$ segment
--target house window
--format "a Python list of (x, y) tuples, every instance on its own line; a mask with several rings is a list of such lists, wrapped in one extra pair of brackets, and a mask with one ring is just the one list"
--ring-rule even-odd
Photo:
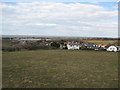
[(114, 48), (110, 48), (110, 50), (114, 50)]

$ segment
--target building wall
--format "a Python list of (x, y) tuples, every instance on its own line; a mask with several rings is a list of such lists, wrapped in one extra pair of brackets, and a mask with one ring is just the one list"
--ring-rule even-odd
[(67, 44), (67, 45), (68, 50), (72, 49), (70, 50), (75, 50), (75, 49), (79, 50), (80, 46), (79, 48), (79, 44), (78, 46), (76, 45), (71, 45)]
[(118, 51), (116, 47), (115, 46), (112, 46), (108, 47), (107, 51)]

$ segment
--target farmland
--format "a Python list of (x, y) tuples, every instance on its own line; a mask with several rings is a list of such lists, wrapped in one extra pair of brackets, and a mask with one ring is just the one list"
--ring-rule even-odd
[(3, 57), (3, 88), (117, 88), (118, 86), (118, 52), (95, 51), (77, 50), (36, 50), (30, 51), (24, 51), (8, 52), (4, 52), (2, 53)]
[(98, 44), (107, 44), (105, 45), (110, 44), (118, 43), (118, 41), (116, 40), (84, 40), (85, 42)]

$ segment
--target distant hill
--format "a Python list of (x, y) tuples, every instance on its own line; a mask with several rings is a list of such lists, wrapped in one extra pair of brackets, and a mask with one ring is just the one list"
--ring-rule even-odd
[(78, 38), (82, 39), (95, 40), (120, 40), (120, 38), (116, 38), (102, 37), (79, 37), (75, 36), (77, 37), (64, 36), (52, 36), (38, 35), (2, 35), (3, 38), (8, 37), (43, 37), (56, 38), (65, 39), (63, 38), (70, 39), (75, 38), (76, 39), (80, 39)]

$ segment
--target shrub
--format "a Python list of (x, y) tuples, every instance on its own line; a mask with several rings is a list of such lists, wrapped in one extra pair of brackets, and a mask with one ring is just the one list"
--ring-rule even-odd
[(56, 42), (51, 43), (51, 46), (57, 48), (61, 47), (60, 46), (60, 44)]
[(46, 46), (45, 44), (40, 44), (39, 47), (39, 49), (50, 49), (50, 46)]
[(29, 50), (34, 50), (38, 48), (38, 46), (36, 45), (25, 45), (21, 48)]
[(20, 51), (22, 49), (20, 47), (16, 47), (15, 50), (16, 51)]
[(2, 51), (9, 51), (7, 52), (15, 51), (15, 47), (2, 47)]

